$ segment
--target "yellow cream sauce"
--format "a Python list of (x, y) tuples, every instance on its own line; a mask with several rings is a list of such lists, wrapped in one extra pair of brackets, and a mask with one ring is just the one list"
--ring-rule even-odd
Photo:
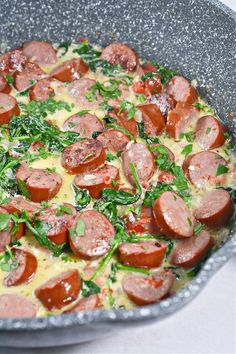
[[(32, 300), (38, 307), (37, 317), (52, 314), (46, 310), (34, 295), (34, 290), (44, 282), (66, 270), (73, 268), (78, 269), (81, 275), (84, 279), (88, 279), (92, 274), (88, 274), (83, 271), (85, 267), (95, 269), (98, 265), (100, 260), (90, 261), (82, 260), (70, 253), (67, 258), (62, 256), (58, 257), (53, 257), (51, 253), (45, 248), (41, 247), (29, 231), (20, 240), (23, 249), (29, 250), (37, 257), (38, 263), (38, 268), (35, 276), (29, 284), (24, 284), (7, 288), (3, 284), (3, 279), (7, 273), (0, 271), (0, 294), (9, 293), (14, 293), (21, 294)], [(60, 202), (67, 202), (75, 205), (72, 184), (75, 176), (68, 174), (65, 169), (61, 166), (61, 157), (58, 155), (53, 155), (46, 159), (36, 160), (31, 166), (37, 168), (55, 168), (62, 178), (62, 186), (56, 197), (49, 201), (49, 205)], [(109, 308), (108, 291), (108, 287), (111, 287), (110, 292), (114, 299), (114, 307), (123, 306), (128, 309), (133, 307), (134, 305), (122, 291), (121, 282), (122, 278), (126, 272), (122, 271), (118, 271), (116, 275), (118, 280), (114, 283), (108, 284), (107, 280), (110, 269), (110, 265), (95, 282), (102, 288), (102, 300), (105, 308)], [(70, 113), (64, 109), (53, 114), (50, 114), (46, 117), (62, 129), (64, 123), (67, 118), (85, 108), (79, 106), (74, 99), (69, 96), (66, 85), (56, 81), (51, 84), (55, 92), (55, 99), (65, 101), (74, 105)], [(225, 146), (214, 150), (226, 159), (229, 163), (229, 174), (223, 176), (225, 185), (236, 188), (235, 157), (226, 150)], [(175, 156), (177, 165), (182, 165), (185, 156), (181, 152), (186, 145), (189, 144), (186, 140), (176, 142), (165, 134), (160, 135), (160, 141), (172, 150)], [(58, 59), (56, 65), (46, 66), (41, 66), (44, 71), (48, 73), (55, 67), (64, 61), (78, 56), (71, 51), (77, 46), (71, 45), (66, 55), (62, 56), (62, 50), (58, 50)], [(220, 230), (210, 231), (214, 238), (217, 245), (228, 238), (228, 228), (221, 228)], [(187, 276), (185, 270), (178, 270), (180, 278), (176, 280), (173, 290), (174, 292), (181, 288), (190, 280)], [(196, 189), (190, 185), (192, 197), (191, 202), (192, 207), (197, 207), (205, 191)], [(129, 183), (124, 176), (121, 165), (121, 159), (119, 158), (108, 163), (119, 168), (120, 172), (120, 183), (125, 187), (130, 187)], [(97, 80), (103, 82), (108, 79), (98, 69), (95, 73), (90, 71), (85, 77)], [(10, 93), (15, 96), (18, 102), (28, 103), (28, 97), (19, 95), (19, 93), (14, 90)], [(129, 95), (126, 99), (131, 102), (137, 105), (140, 103), (131, 89)], [(94, 114), (101, 119), (104, 117), (104, 111), (97, 109), (96, 110), (90, 109), (89, 113)], [(197, 152), (201, 150), (197, 144), (193, 141), (193, 153)], [(134, 81), (140, 80), (140, 76), (136, 76), (132, 73), (128, 75), (133, 77)], [(151, 178), (153, 183), (157, 180), (158, 172)], [(124, 207), (119, 207), (121, 213), (129, 207), (128, 206)], [(166, 261), (162, 263), (162, 268), (170, 265)], [(110, 263), (117, 261), (115, 255)], [(62, 309), (64, 310), (73, 306), (73, 304)], [(54, 311), (53, 314), (61, 313), (62, 311)], [(189, 131), (193, 130), (193, 127), (189, 127)], [(201, 113), (202, 116), (207, 113)], [(199, 102), (204, 103), (201, 99)], [(87, 209), (91, 208), (90, 204)]]

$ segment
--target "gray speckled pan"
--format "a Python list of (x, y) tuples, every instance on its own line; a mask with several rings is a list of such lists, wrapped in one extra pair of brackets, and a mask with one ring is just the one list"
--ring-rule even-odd
[[(236, 14), (216, 0), (104, 0), (44, 0), (38, 1), (30, 0), (0, 0), (0, 44), (9, 47), (19, 46), (22, 42), (32, 39), (43, 39), (59, 42), (67, 39), (76, 41), (79, 36), (85, 36), (95, 43), (105, 45), (116, 40), (128, 43), (144, 58), (153, 59), (172, 68), (177, 69), (190, 79), (197, 79), (199, 89), (202, 95), (215, 109), (222, 120), (236, 137), (236, 50)], [(236, 226), (229, 241), (207, 261), (202, 270), (192, 282), (177, 294), (158, 304), (129, 310), (103, 310), (53, 317), (18, 320), (0, 320), (0, 345), (15, 347), (29, 347), (56, 346), (87, 341), (121, 328), (161, 319), (178, 310), (192, 300), (200, 291), (210, 278), (229, 258), (236, 250)]]

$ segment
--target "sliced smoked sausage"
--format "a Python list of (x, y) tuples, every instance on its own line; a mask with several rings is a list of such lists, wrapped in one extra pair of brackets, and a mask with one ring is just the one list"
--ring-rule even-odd
[(129, 182), (133, 185), (135, 184), (130, 167), (130, 163), (133, 163), (134, 166), (139, 179), (140, 184), (143, 186), (147, 185), (148, 180), (152, 177), (155, 168), (153, 155), (152, 154), (147, 147), (147, 146), (141, 143), (137, 143), (130, 142), (126, 146), (122, 154), (122, 162), (125, 176)]
[(164, 92), (158, 95), (152, 95), (149, 97), (148, 98), (148, 102), (153, 103), (151, 104), (156, 104), (157, 106), (160, 110), (165, 119), (166, 119), (169, 112), (175, 108), (176, 102), (172, 97)]
[(103, 98), (100, 96), (98, 92), (97, 92), (92, 100), (89, 100), (86, 96), (91, 88), (96, 84), (96, 81), (92, 79), (88, 78), (81, 78), (77, 80), (75, 80), (69, 84), (68, 89), (69, 95), (73, 97), (80, 108), (87, 109), (99, 109), (99, 104), (103, 103)]
[(9, 123), (12, 116), (14, 115), (18, 115), (20, 114), (20, 110), (16, 100), (15, 98), (5, 93), (0, 93), (0, 125)]
[(3, 72), (3, 74), (12, 74), (14, 71), (19, 70), (17, 71), (22, 71), (25, 65), (28, 61), (27, 57), (24, 55), (22, 49), (15, 49), (5, 53), (0, 56), (0, 72)]
[(141, 209), (139, 217), (132, 212), (129, 212), (126, 218), (126, 224), (125, 222), (126, 227), (129, 232), (134, 232), (138, 234), (156, 234), (160, 233), (156, 225), (152, 211), (152, 208), (148, 206), (142, 206)]
[(223, 145), (226, 139), (224, 135), (224, 129), (221, 123), (214, 117), (210, 115), (202, 117), (198, 120), (196, 127), (196, 140), (199, 146), (204, 149), (213, 149), (219, 147)]
[(49, 310), (53, 310), (60, 309), (65, 306), (76, 300), (79, 294), (81, 287), (81, 278), (77, 270), (78, 269), (72, 269), (61, 273), (61, 274), (50, 279), (37, 288), (36, 287), (35, 294), (36, 296), (43, 305), (45, 307)]
[(80, 134), (80, 137), (85, 138), (92, 138), (93, 133), (97, 131), (102, 131), (104, 127), (102, 123), (97, 116), (89, 113), (87, 113), (81, 116), (77, 115), (78, 114), (73, 115), (66, 120), (63, 125), (63, 129), (67, 131), (74, 131)]
[(138, 108), (141, 111), (142, 115), (142, 120), (144, 123), (144, 127), (146, 134), (150, 135), (151, 136), (156, 136), (161, 134), (165, 127), (165, 121), (163, 116), (159, 108), (154, 104), (142, 104), (144, 105), (139, 105)]
[(125, 110), (121, 112), (116, 108), (115, 107), (114, 111), (109, 114), (111, 117), (116, 119), (118, 125), (122, 126), (124, 128), (128, 131), (134, 136), (138, 136), (138, 128), (136, 120), (134, 118), (128, 119), (126, 118), (128, 113)]
[(193, 228), (194, 220), (190, 210), (182, 199), (174, 192), (166, 191), (156, 200), (153, 206), (153, 212), (156, 223), (158, 227), (166, 236), (173, 237), (191, 237), (193, 234)]
[(192, 237), (186, 240), (177, 240), (173, 249), (170, 255), (169, 261), (171, 265), (187, 268), (191, 268), (195, 266), (205, 257), (207, 253), (213, 245), (213, 241), (210, 235), (207, 231), (203, 230), (199, 235), (192, 236)]
[(130, 299), (132, 301), (136, 304), (140, 306), (159, 302), (163, 298), (167, 296), (170, 292), (173, 286), (175, 281), (175, 277), (174, 273), (170, 270), (161, 270), (154, 273), (150, 276), (143, 276), (131, 274), (124, 277), (122, 281), (122, 286), (124, 291)]
[(50, 76), (62, 82), (70, 82), (80, 78), (89, 70), (89, 68), (85, 62), (80, 58), (77, 59), (73, 58), (62, 63), (50, 72)]
[(8, 83), (6, 79), (2, 76), (0, 74), (0, 92), (7, 94), (9, 94), (11, 91), (11, 87)]
[(191, 125), (195, 125), (197, 120), (199, 117), (199, 110), (195, 107), (190, 105), (186, 105), (179, 103), (178, 103), (175, 108), (171, 111), (169, 113), (167, 117), (167, 121), (166, 128), (167, 133), (176, 140), (179, 140), (181, 133), (184, 133)]
[(90, 172), (85, 172), (80, 174), (75, 177), (74, 184), (80, 188), (84, 189), (84, 188), (88, 190), (90, 194), (93, 198), (100, 198), (102, 193), (103, 188), (112, 188), (116, 187), (119, 181), (119, 169), (114, 166), (106, 164), (104, 166), (100, 167), (97, 169)]
[(198, 188), (204, 188), (210, 184), (216, 184), (218, 179), (217, 178), (217, 170), (220, 165), (226, 166), (227, 164), (226, 160), (218, 154), (214, 152), (210, 151), (203, 151), (198, 153), (190, 155), (186, 158), (183, 164), (183, 167), (185, 174), (191, 183), (195, 185)]
[(142, 242), (132, 243), (126, 242), (119, 245), (118, 250), (118, 255), (119, 261), (123, 264), (136, 267), (149, 268), (154, 268), (160, 266), (164, 258), (165, 253), (167, 246), (159, 243), (155, 241), (144, 241)]
[(102, 144), (100, 141), (91, 139), (83, 140), (75, 143), (66, 147), (62, 153), (62, 165), (69, 173), (74, 174), (91, 171), (103, 164), (106, 158), (106, 154)]
[(96, 294), (92, 295), (91, 295), (88, 297), (80, 299), (73, 307), (68, 310), (64, 311), (65, 314), (72, 313), (80, 312), (81, 311), (85, 311), (94, 310), (102, 306), (100, 300), (99, 296)]
[(23, 54), (31, 60), (31, 61), (46, 65), (54, 64), (57, 61), (56, 52), (51, 44), (47, 42), (43, 41), (32, 41), (24, 44), (23, 50)]
[(203, 198), (199, 207), (195, 209), (194, 214), (195, 218), (206, 225), (214, 228), (217, 227), (221, 227), (227, 225), (234, 212), (234, 207), (233, 203), (229, 194), (226, 190), (222, 189), (216, 189), (206, 193)]
[(176, 75), (167, 83), (165, 89), (166, 93), (172, 96), (175, 100), (175, 101), (179, 101), (185, 103), (191, 104), (197, 101), (198, 97), (198, 94), (196, 89), (192, 86), (190, 84), (188, 80), (181, 76)]
[(102, 60), (105, 60), (114, 65), (118, 64), (128, 71), (133, 71), (135, 68), (137, 64), (137, 57), (134, 51), (125, 44), (121, 43), (112, 43), (103, 49), (101, 57)]
[(20, 295), (12, 294), (4, 294), (0, 295), (0, 318), (26, 318), (35, 317), (36, 315), (37, 309), (35, 305), (28, 299), (27, 298)]
[(21, 283), (28, 283), (32, 280), (35, 275), (37, 268), (37, 259), (31, 252), (17, 248), (13, 248), (13, 252), (18, 263), (18, 267), (14, 270), (11, 271), (4, 279), (4, 285), (7, 287), (23, 284)]
[(99, 140), (107, 150), (113, 151), (115, 152), (122, 151), (130, 140), (128, 136), (123, 132), (117, 129), (109, 129), (101, 133), (97, 138), (97, 140)]
[(68, 237), (68, 230), (73, 224), (74, 220), (76, 216), (76, 210), (74, 206), (68, 203), (64, 203), (60, 204), (57, 204), (44, 210), (37, 216), (37, 220), (43, 222), (48, 227), (46, 234), (50, 241), (56, 244), (62, 244), (66, 242)]
[(23, 71), (16, 71), (14, 74), (14, 81), (13, 85), (17, 91), (21, 92), (29, 88), (35, 84), (38, 80), (42, 79), (45, 75), (43, 71), (37, 64), (33, 63), (27, 63)]
[(30, 100), (35, 100), (44, 101), (48, 99), (54, 92), (54, 90), (51, 86), (51, 84), (52, 80), (47, 78), (39, 80), (31, 89), (30, 87), (29, 94)]
[(83, 259), (95, 259), (100, 257), (107, 253), (111, 246), (110, 241), (115, 237), (115, 231), (113, 226), (107, 218), (102, 214), (97, 211), (93, 210), (88, 210), (79, 214), (75, 222), (74, 232), (70, 232), (69, 239), (71, 248), (74, 254), (78, 256)]
[(27, 211), (30, 217), (33, 216), (34, 212), (40, 208), (40, 204), (33, 203), (27, 200), (22, 196), (16, 196), (12, 198), (11, 199), (8, 203), (4, 204), (4, 208), (11, 214), (16, 212), (19, 216), (22, 212), (23, 211)]
[(39, 202), (48, 200), (53, 198), (58, 192), (62, 184), (62, 180), (59, 174), (55, 172), (48, 172), (41, 169), (29, 168), (25, 163), (20, 166), (16, 172), (16, 178), (20, 188), (22, 180), (23, 181), (27, 190), (29, 194), (28, 198), (34, 202)]

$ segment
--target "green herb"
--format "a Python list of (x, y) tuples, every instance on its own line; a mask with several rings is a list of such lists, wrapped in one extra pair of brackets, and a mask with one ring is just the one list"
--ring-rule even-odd
[(195, 137), (195, 133), (192, 131), (185, 133), (181, 133), (180, 135), (180, 139), (184, 139), (184, 138), (188, 141), (186, 142), (192, 143), (194, 141)]
[(157, 198), (164, 192), (167, 191), (173, 191), (173, 189), (171, 185), (166, 183), (167, 182), (159, 182), (155, 185), (157, 186), (152, 186), (150, 190), (146, 191), (143, 203), (143, 205), (148, 206), (152, 206)]
[(67, 41), (63, 41), (65, 42), (60, 43), (58, 47), (58, 49), (63, 49), (63, 53), (62, 51), (61, 56), (63, 56), (67, 53), (69, 48), (71, 44), (71, 42)]
[(192, 221), (188, 216), (187, 221), (190, 227), (192, 226)]
[(151, 146), (150, 149), (153, 152), (157, 153), (156, 162), (159, 170), (170, 170), (173, 164), (172, 160), (170, 159), (170, 155), (168, 149), (163, 145), (159, 145), (155, 146)]
[(29, 198), (30, 195), (28, 190), (24, 181), (18, 178), (17, 182), (18, 182), (19, 187), (20, 191), (25, 197)]
[(18, 268), (18, 262), (15, 257), (15, 256), (12, 251), (10, 247), (8, 246), (6, 246), (6, 248), (5, 252), (0, 254), (0, 268), (2, 271), (9, 272)]
[(61, 205), (57, 207), (56, 212), (56, 216), (61, 216), (65, 214), (67, 214), (72, 215), (73, 211), (72, 213), (72, 209), (63, 205)]
[(100, 287), (95, 283), (91, 280), (83, 280), (82, 285), (82, 295), (83, 297), (87, 297), (91, 295), (100, 293), (101, 291)]
[(113, 117), (109, 116), (111, 115), (106, 115), (103, 119), (106, 124), (108, 124), (113, 123), (118, 121)]
[(219, 164), (217, 168), (216, 176), (219, 176), (228, 172), (229, 168), (221, 164)]
[(67, 255), (61, 255), (61, 257), (60, 257), (62, 261), (66, 263), (71, 262), (75, 263), (76, 261), (76, 260), (72, 258)]
[(113, 79), (109, 79), (109, 80), (103, 83), (101, 83), (98, 81), (93, 85), (90, 88), (87, 92), (85, 96), (86, 97), (88, 101), (92, 101), (96, 98), (96, 94), (99, 93), (103, 98), (107, 99), (120, 97), (121, 95), (121, 91), (119, 88), (119, 82)]
[(75, 231), (77, 236), (84, 236), (85, 230), (85, 224), (83, 220), (81, 219), (79, 219), (76, 224)]
[(126, 100), (121, 100), (119, 103), (119, 108), (118, 115), (122, 113), (125, 110), (127, 113), (128, 114), (124, 117), (128, 120), (132, 119), (137, 111), (137, 109), (133, 103)]
[(112, 184), (114, 188), (116, 187), (117, 183), (115, 179), (112, 179)]
[(211, 132), (211, 128), (209, 127), (207, 127), (206, 131), (206, 135), (207, 135)]
[(77, 210), (79, 211), (85, 208), (90, 202), (91, 198), (89, 194), (88, 190), (84, 189), (80, 189), (80, 188), (74, 185), (73, 186), (75, 193), (75, 205)]
[[(142, 122), (138, 123), (138, 125), (139, 137), (145, 140), (147, 144), (152, 144), (157, 143), (155, 144), (159, 143), (159, 139), (156, 135), (156, 137), (152, 137), (148, 135), (145, 133), (145, 129), (144, 122)], [(150, 148), (151, 150), (151, 147)]]
[(14, 77), (8, 74), (4, 76), (6, 77), (5, 78), (8, 83), (12, 85), (14, 82)]
[(95, 139), (103, 132), (101, 131), (94, 131), (92, 134), (92, 138)]
[(116, 272), (120, 270), (124, 271), (135, 272), (147, 275), (150, 275), (150, 270), (142, 268), (135, 267), (121, 264), (119, 263), (112, 263), (111, 268), (110, 278), (112, 282), (115, 282), (116, 280)]
[(174, 245), (174, 241), (173, 240), (169, 240), (171, 241), (168, 241), (167, 250), (166, 251), (165, 258), (167, 259), (168, 258), (170, 254), (173, 249)]
[(16, 95), (23, 96), (28, 96), (29, 93), (29, 89), (27, 89), (25, 90), (20, 92)]
[(167, 83), (173, 76), (178, 74), (178, 72), (174, 70), (170, 70), (165, 67), (154, 62), (151, 63), (157, 68), (156, 72), (150, 72), (146, 74), (141, 77), (141, 80), (144, 81), (149, 78), (151, 78), (157, 75), (159, 75), (161, 80), (161, 82), (163, 85)]
[(202, 103), (201, 103), (198, 102), (194, 103), (191, 105), (197, 108), (206, 113), (210, 113), (214, 114), (214, 110), (206, 104), (202, 104)]
[(113, 154), (108, 152), (106, 158), (107, 161), (109, 162), (113, 160), (117, 159), (117, 156)]
[(76, 113), (76, 115), (81, 116), (82, 116), (88, 113), (90, 110), (84, 109), (85, 110), (80, 110), (80, 111)]
[(200, 223), (196, 223), (198, 224), (194, 227), (194, 235), (197, 235), (195, 236), (199, 235), (204, 228), (204, 225)]
[(137, 99), (138, 99), (140, 103), (145, 103), (146, 102), (146, 98), (145, 95), (141, 94), (137, 94), (135, 95)]
[(193, 144), (189, 144), (185, 146), (181, 152), (182, 154), (186, 156), (190, 154), (191, 153), (193, 148)]
[(0, 212), (0, 232), (2, 231), (6, 231), (8, 229), (10, 220), (11, 220), (11, 215), (9, 214)]

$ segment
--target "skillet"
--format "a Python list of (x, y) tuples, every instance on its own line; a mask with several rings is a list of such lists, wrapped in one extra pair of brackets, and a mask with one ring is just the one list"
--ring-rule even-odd
[[(125, 42), (136, 50), (142, 58), (152, 59), (179, 71), (190, 79), (197, 79), (200, 93), (216, 111), (223, 122), (233, 134), (235, 139), (236, 133), (235, 45), (236, 39), (236, 14), (216, 0), (161, 0), (157, 2), (137, 0), (96, 0), (68, 0), (42, 1), (1, 0), (0, 25), (1, 50), (12, 48), (30, 39), (41, 39), (56, 42), (67, 40), (78, 41), (79, 36), (86, 36), (90, 41), (104, 46), (114, 41)], [(28, 319), (12, 319), (0, 320), (0, 345), (12, 347), (31, 347), (56, 346), (77, 343), (95, 339), (118, 329), (159, 320), (175, 312), (191, 301), (196, 296), (211, 277), (236, 251), (236, 224), (230, 238), (216, 253), (209, 258), (198, 275), (182, 290), (159, 304), (128, 310), (103, 310), (51, 317)]]

